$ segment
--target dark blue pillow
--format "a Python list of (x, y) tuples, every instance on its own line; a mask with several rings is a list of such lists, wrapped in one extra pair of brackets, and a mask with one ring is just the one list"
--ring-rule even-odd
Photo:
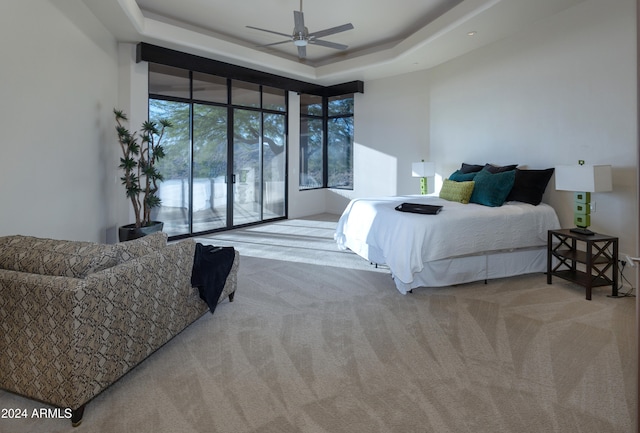
[(474, 173), (478, 172), (484, 168), (484, 165), (472, 164), (462, 163), (462, 164), (459, 170), (462, 173)]
[(485, 168), (476, 174), (474, 179), (475, 185), (472, 195), (470, 199), (470, 203), (474, 203), (492, 207), (498, 207), (503, 205), (514, 184), (515, 178), (515, 170), (496, 173), (491, 173)]
[(458, 182), (462, 182), (474, 180), (474, 179), (477, 174), (477, 172), (470, 172), (466, 173), (460, 170), (457, 170), (449, 176), (450, 180)]
[(499, 166), (487, 163), (483, 168), (487, 170), (491, 173), (496, 173), (508, 171), (515, 170), (518, 164), (515, 164), (503, 166)]

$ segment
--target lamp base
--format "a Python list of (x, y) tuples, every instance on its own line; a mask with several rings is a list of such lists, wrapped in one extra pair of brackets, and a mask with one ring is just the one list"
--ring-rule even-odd
[(575, 228), (570, 229), (570, 232), (584, 235), (589, 236), (591, 236), (595, 234), (596, 233), (586, 228), (577, 227)]
[(426, 177), (422, 177), (420, 180), (420, 191), (421, 195), (426, 195), (428, 192), (427, 182), (427, 178)]

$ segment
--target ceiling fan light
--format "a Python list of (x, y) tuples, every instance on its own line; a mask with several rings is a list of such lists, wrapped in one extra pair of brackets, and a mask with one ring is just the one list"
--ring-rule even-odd
[(303, 39), (294, 39), (293, 43), (297, 46), (306, 46), (307, 44), (307, 40)]

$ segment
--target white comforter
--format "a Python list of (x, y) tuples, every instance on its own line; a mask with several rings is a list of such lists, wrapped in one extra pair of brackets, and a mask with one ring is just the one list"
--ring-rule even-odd
[[(394, 277), (407, 284), (413, 282), (413, 275), (422, 271), (424, 262), (487, 252), (547, 245), (547, 230), (560, 228), (557, 216), (553, 208), (543, 203), (536, 206), (519, 202), (509, 202), (500, 207), (490, 207), (474, 204), (462, 204), (443, 200), (435, 196), (397, 196), (377, 198), (352, 200), (343, 213), (338, 223), (335, 238), (340, 248), (350, 249), (368, 260), (388, 265)], [(403, 202), (443, 205), (443, 209), (436, 215), (415, 214), (396, 211), (394, 207)]]

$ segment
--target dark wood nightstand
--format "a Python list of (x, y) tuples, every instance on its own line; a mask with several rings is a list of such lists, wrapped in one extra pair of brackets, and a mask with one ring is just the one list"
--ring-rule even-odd
[[(568, 229), (548, 230), (547, 284), (552, 284), (552, 276), (556, 276), (581, 285), (586, 288), (586, 299), (591, 301), (592, 287), (612, 285), (612, 297), (618, 297), (618, 238), (601, 234), (585, 235), (573, 232)], [(584, 244), (584, 249), (577, 249), (579, 244)], [(553, 257), (557, 258), (557, 264), (553, 266)], [(583, 270), (578, 269), (578, 264), (582, 265)]]

